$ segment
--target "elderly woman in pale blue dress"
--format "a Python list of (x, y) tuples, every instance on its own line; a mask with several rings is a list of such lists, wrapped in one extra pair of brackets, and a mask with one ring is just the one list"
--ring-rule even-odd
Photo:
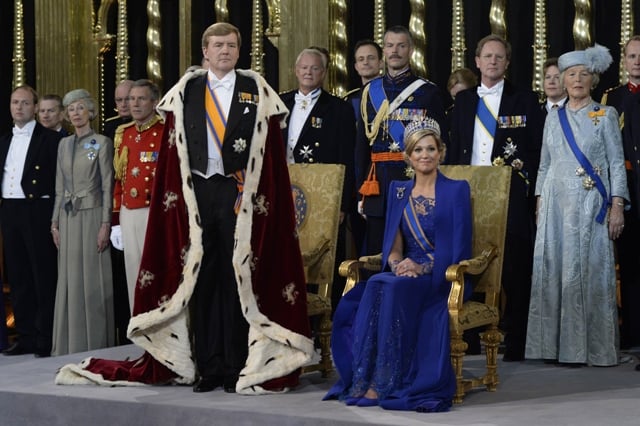
[(113, 143), (109, 138), (94, 132), (91, 127), (91, 121), (95, 116), (96, 103), (85, 89), (76, 89), (66, 94), (63, 101), (67, 116), (74, 128), (74, 134), (62, 139), (59, 144), (56, 177), (56, 195), (51, 226), (54, 242), (58, 248), (58, 276), (53, 325), (53, 356), (96, 349), (114, 345), (113, 291), (109, 242), (113, 195)]
[(613, 61), (606, 48), (597, 45), (584, 51), (569, 52), (559, 58), (560, 78), (570, 98), (564, 107), (550, 112), (546, 120), (536, 191), (538, 198), (537, 222), (538, 226), (534, 255), (533, 277), (525, 357), (575, 365), (611, 366), (618, 364), (618, 330), (614, 249), (613, 241), (620, 236), (624, 226), (623, 209), (628, 196), (622, 144), (616, 109), (592, 101), (591, 90), (597, 83), (600, 75)]

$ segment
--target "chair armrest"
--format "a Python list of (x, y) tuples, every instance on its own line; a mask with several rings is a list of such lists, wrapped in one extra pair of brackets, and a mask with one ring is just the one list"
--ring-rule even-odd
[(490, 263), (497, 255), (498, 249), (492, 245), (488, 245), (480, 255), (470, 259), (464, 260), (457, 264), (450, 265), (446, 271), (446, 280), (452, 283), (448, 301), (448, 307), (450, 314), (457, 314), (461, 308), (462, 310), (464, 291), (464, 280), (465, 274), (472, 275), (478, 275), (482, 273), (486, 270)]
[(345, 286), (342, 294), (344, 295), (349, 291), (361, 280), (360, 275), (360, 270), (363, 266), (363, 262), (359, 260), (352, 260), (346, 260), (341, 263), (339, 267), (339, 275), (346, 278)]
[(361, 268), (374, 272), (378, 272), (382, 271), (383, 267), (382, 262), (382, 254), (362, 256), (358, 259), (362, 264)]
[(362, 256), (357, 260), (346, 260), (342, 262), (339, 268), (339, 275), (346, 278), (346, 283), (342, 294), (344, 295), (354, 287), (361, 279), (361, 275), (360, 270), (362, 269), (374, 272), (378, 272), (382, 270), (382, 257), (381, 253), (376, 255)]

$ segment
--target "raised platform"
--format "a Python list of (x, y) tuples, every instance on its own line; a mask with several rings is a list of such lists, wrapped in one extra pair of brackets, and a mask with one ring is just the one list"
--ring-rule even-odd
[[(574, 369), (531, 362), (499, 364), (501, 383), (496, 393), (477, 391), (468, 396), (463, 404), (454, 406), (452, 412), (430, 414), (385, 411), (377, 407), (370, 408), (348, 407), (336, 401), (320, 401), (335, 379), (324, 380), (316, 373), (303, 376), (300, 387), (284, 395), (243, 396), (216, 391), (202, 394), (193, 393), (190, 386), (174, 386), (111, 388), (92, 386), (55, 386), (53, 380), (57, 367), (70, 362), (78, 362), (88, 355), (112, 359), (136, 358), (142, 352), (135, 346), (123, 346), (86, 353), (54, 358), (37, 359), (30, 355), (10, 357), (0, 355), (0, 426), (41, 425), (182, 425), (280, 425), (416, 425), (421, 424), (444, 425), (610, 425), (624, 426), (640, 424), (640, 373), (634, 370), (638, 360), (615, 367), (605, 368), (586, 367)], [(477, 356), (464, 364), (470, 375), (483, 364), (481, 357)]]

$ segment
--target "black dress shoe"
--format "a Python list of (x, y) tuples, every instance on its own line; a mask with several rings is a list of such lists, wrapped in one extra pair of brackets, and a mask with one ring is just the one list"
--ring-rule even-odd
[(193, 387), (193, 392), (199, 393), (208, 392), (212, 391), (219, 387), (223, 385), (223, 381), (221, 379), (214, 377), (201, 377), (195, 384)]
[(234, 379), (225, 379), (223, 387), (225, 393), (236, 393), (236, 390), (237, 378), (232, 378)]
[(33, 353), (36, 358), (46, 358), (51, 356), (51, 355), (50, 351), (37, 351)]
[(8, 348), (3, 351), (3, 354), (8, 356), (21, 355), (31, 353), (35, 352), (34, 351), (30, 349), (25, 347), (18, 342), (15, 342)]

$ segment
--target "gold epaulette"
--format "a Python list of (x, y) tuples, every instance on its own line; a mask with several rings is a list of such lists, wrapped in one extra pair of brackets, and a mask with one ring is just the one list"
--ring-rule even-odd
[(604, 105), (607, 105), (608, 96), (609, 92), (611, 92), (617, 89), (623, 85), (619, 85), (610, 88), (606, 90), (605, 91), (602, 96), (600, 103)]
[(343, 100), (348, 100), (348, 98), (351, 94), (355, 93), (360, 90), (362, 89), (360, 88), (356, 88), (349, 91), (343, 96)]
[(135, 121), (131, 121), (123, 124), (117, 127), (114, 134), (114, 147), (117, 153), (117, 151), (122, 142), (123, 136), (125, 129), (134, 125), (135, 125)]
[(128, 150), (125, 146), (120, 153), (120, 147), (122, 143), (123, 139), (123, 135), (126, 128), (130, 127), (135, 125), (135, 120), (118, 126), (114, 135), (114, 155), (113, 160), (115, 176), (115, 179), (120, 180), (125, 176), (126, 172), (127, 163), (128, 155)]

